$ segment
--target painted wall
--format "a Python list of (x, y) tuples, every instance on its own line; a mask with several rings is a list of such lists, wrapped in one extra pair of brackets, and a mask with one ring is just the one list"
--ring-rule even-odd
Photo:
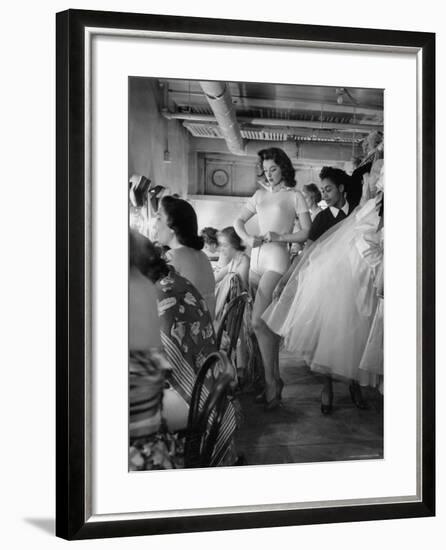
[[(192, 154), (196, 153), (197, 162), (196, 175), (193, 179), (193, 185), (188, 188), (191, 194), (211, 194), (251, 196), (257, 188), (255, 172), (258, 159), (257, 153), (261, 148), (278, 147), (284, 150), (291, 160), (296, 170), (296, 180), (298, 189), (311, 182), (318, 183), (320, 170), (324, 165), (342, 168), (348, 172), (351, 171), (351, 161), (353, 151), (351, 145), (338, 143), (304, 142), (298, 145), (294, 142), (276, 142), (248, 141), (247, 146), (247, 156), (240, 156), (229, 154), (224, 140), (216, 139), (192, 138), (190, 142)], [(212, 166), (225, 169), (231, 176), (231, 182), (223, 189), (213, 189), (209, 182), (209, 170)], [(198, 187), (194, 186), (198, 181)]]
[[(329, 165), (349, 170), (352, 151), (351, 146), (342, 144), (310, 143), (301, 143), (298, 151), (295, 143), (291, 142), (248, 142), (248, 156), (239, 157), (228, 153), (224, 141), (213, 139), (201, 139), (191, 138), (191, 150), (197, 154), (197, 176), (194, 180), (194, 185), (190, 187), (190, 194), (200, 194), (200, 198), (195, 198), (191, 201), (197, 213), (199, 228), (210, 226), (220, 229), (232, 225), (246, 200), (242, 197), (217, 197), (202, 194), (209, 185), (206, 181), (206, 159), (210, 159), (216, 163), (216, 167), (225, 167), (228, 173), (232, 173), (232, 184), (233, 194), (238, 194), (251, 196), (258, 187), (255, 176), (255, 166), (258, 159), (256, 153), (262, 148), (275, 146), (284, 149), (291, 159), (296, 170), (297, 189), (301, 190), (308, 183), (314, 183), (319, 184), (319, 174), (322, 166)], [(259, 234), (257, 216), (248, 221), (247, 229), (250, 234)], [(220, 195), (231, 194), (224, 187)], [(194, 187), (198, 181), (198, 188)]]
[[(197, 198), (191, 197), (190, 201), (196, 211), (198, 219), (198, 225), (199, 229), (210, 226), (220, 230), (228, 226), (232, 226), (234, 222), (244, 205), (247, 199), (242, 197), (226, 197), (222, 198), (204, 197)], [(256, 215), (248, 221), (246, 228), (249, 234), (255, 235), (259, 234), (259, 229)]]
[[(138, 174), (146, 176), (156, 184), (162, 185), (183, 196), (187, 194), (189, 178), (190, 141), (189, 134), (178, 121), (168, 121), (160, 115), (162, 92), (156, 80), (137, 78), (129, 78), (129, 177), (133, 174)], [(171, 162), (164, 162), (164, 152), (168, 146)]]

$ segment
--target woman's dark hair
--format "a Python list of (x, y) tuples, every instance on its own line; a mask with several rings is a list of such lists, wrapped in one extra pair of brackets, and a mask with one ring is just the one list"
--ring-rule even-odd
[(218, 246), (218, 230), (212, 227), (206, 227), (201, 230), (200, 234), (203, 238), (205, 244)]
[(228, 240), (228, 241), (233, 248), (238, 251), (244, 251), (246, 247), (242, 244), (242, 240), (241, 239), (232, 226), (228, 226), (220, 231), (220, 235), (221, 235), (225, 236)]
[(295, 187), (296, 183), (295, 178), (295, 170), (288, 155), (280, 148), (269, 148), (258, 151), (258, 155), (263, 168), (263, 161), (268, 160), (272, 160), (279, 166), (281, 171), (282, 177), (287, 187)]
[(313, 196), (316, 203), (317, 205), (322, 199), (321, 193), (317, 185), (313, 183), (311, 183), (303, 186), (306, 192), (313, 195)]
[(344, 170), (338, 168), (330, 167), (323, 167), (319, 175), (321, 180), (325, 179), (329, 179), (338, 189), (340, 185), (344, 185), (344, 191), (348, 190), (351, 178)]
[(135, 267), (145, 276), (155, 284), (159, 279), (168, 275), (169, 269), (166, 262), (162, 257), (162, 250), (154, 245), (150, 240), (133, 230), (131, 230), (129, 236), (129, 259), (130, 267)]
[(167, 217), (167, 224), (174, 232), (179, 243), (183, 245), (198, 250), (202, 250), (204, 243), (204, 238), (198, 235), (198, 226), (197, 217), (194, 209), (188, 202), (176, 197), (170, 196), (164, 196), (161, 201), (161, 205)]

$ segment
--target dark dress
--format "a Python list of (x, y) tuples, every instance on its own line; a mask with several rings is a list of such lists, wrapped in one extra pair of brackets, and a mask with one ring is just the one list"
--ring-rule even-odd
[[(346, 215), (341, 209), (336, 217), (333, 215), (330, 208), (326, 208), (315, 217), (312, 223), (308, 237), (310, 241), (316, 241), (323, 234), (331, 228), (346, 218)], [(352, 208), (349, 203), (349, 208), (348, 215), (352, 212)]]

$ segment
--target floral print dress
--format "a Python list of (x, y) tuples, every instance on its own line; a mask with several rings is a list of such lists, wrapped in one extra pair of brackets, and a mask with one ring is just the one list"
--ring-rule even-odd
[[(205, 300), (191, 283), (171, 268), (169, 274), (155, 283), (158, 302), (158, 311), (161, 327), (161, 339), (165, 354), (172, 368), (167, 374), (167, 380), (189, 405), (197, 373), (210, 353), (216, 351), (216, 342), (212, 319)], [(230, 464), (234, 458), (233, 435), (236, 427), (235, 410), (230, 401), (224, 416), (214, 452), (214, 456), (219, 465)], [(215, 372), (209, 372), (203, 390), (204, 400), (209, 394), (209, 390), (219, 373), (218, 368)]]

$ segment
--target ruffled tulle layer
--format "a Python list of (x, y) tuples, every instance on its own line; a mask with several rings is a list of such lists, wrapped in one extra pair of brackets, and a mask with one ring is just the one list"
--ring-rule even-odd
[(382, 350), (378, 333), (363, 368), (359, 368), (366, 349), (378, 304), (378, 299), (375, 284), (375, 276), (383, 262), (383, 253), (378, 229), (379, 219), (375, 199), (371, 199), (365, 205), (324, 235), (306, 251), (278, 301), (273, 303), (262, 316), (272, 330), (283, 337), (285, 348), (303, 358), (312, 370), (338, 378), (358, 381), (362, 385), (375, 385), (376, 379), (365, 366), (374, 363), (373, 355)]

